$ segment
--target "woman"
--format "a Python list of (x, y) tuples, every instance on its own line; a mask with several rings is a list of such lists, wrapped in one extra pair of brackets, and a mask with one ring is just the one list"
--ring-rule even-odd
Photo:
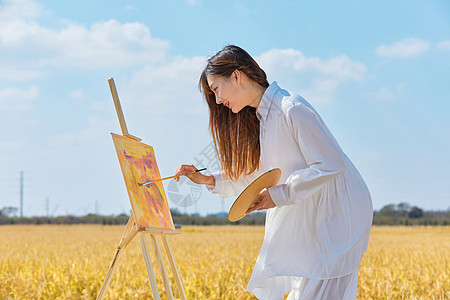
[(195, 166), (183, 164), (176, 170), (175, 175), (183, 173), (195, 183), (205, 184), (208, 190), (222, 197), (237, 196), (256, 178), (272, 168), (281, 168), (282, 174), (279, 184), (261, 191), (259, 202), (246, 213), (267, 208), (264, 239), (247, 288), (259, 299), (282, 299), (285, 293), (290, 292), (287, 299), (356, 299), (359, 264), (367, 248), (373, 213), (371, 197), (360, 174), (342, 150), (314, 108), (303, 98), (280, 88), (275, 81), (269, 85), (265, 73), (248, 53), (236, 46), (230, 45), (209, 58), (198, 83), (210, 109), (210, 129), (222, 170), (208, 175), (185, 172), (195, 170)]

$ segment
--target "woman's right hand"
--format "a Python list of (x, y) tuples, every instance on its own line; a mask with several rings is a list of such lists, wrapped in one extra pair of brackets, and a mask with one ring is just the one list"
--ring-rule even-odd
[[(185, 174), (189, 179), (195, 183), (200, 184), (202, 184), (215, 185), (215, 181), (213, 176), (211, 175), (204, 175), (199, 172), (193, 173), (189, 173), (189, 172), (198, 170), (197, 169), (194, 165), (192, 165), (183, 164), (178, 168), (177, 168), (174, 175)], [(181, 177), (178, 177), (174, 179), (178, 182), (180, 178)]]

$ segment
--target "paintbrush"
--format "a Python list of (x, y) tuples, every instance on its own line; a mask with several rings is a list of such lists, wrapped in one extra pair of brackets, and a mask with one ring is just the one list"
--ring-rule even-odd
[[(157, 182), (162, 181), (168, 179), (179, 177), (184, 175), (186, 174), (181, 174), (177, 175), (169, 177), (157, 179), (150, 181), (142, 183), (138, 183), (139, 186), (143, 186), (148, 184)], [(206, 168), (205, 168), (197, 170), (188, 172), (189, 173), (194, 173), (202, 171), (208, 169)]]

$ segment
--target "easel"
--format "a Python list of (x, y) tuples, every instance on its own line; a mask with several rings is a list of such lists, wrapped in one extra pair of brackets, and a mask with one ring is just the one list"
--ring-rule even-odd
[[(129, 219), (117, 248), (113, 259), (97, 298), (97, 300), (101, 300), (104, 296), (111, 280), (112, 275), (115, 269), (122, 250), (137, 236), (139, 237), (153, 296), (155, 300), (159, 300), (160, 298), (154, 271), (151, 261), (148, 246), (145, 239), (146, 234), (150, 235), (158, 265), (163, 279), (167, 299), (172, 300), (174, 299), (170, 283), (156, 235), (160, 235), (162, 239), (164, 246), (181, 299), (187, 300), (185, 293), (172, 252), (167, 239), (167, 235), (172, 234), (179, 234), (178, 230), (168, 230), (149, 228), (137, 228), (134, 213), (132, 213)], [(128, 133), (128, 131), (122, 110), (113, 78), (109, 78), (108, 81), (110, 87), (116, 110), (119, 120), (123, 136), (138, 141), (142, 140)]]

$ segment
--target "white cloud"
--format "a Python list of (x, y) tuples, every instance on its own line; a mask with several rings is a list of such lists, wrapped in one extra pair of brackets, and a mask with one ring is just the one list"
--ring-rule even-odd
[(90, 107), (93, 111), (103, 111), (111, 107), (112, 100), (108, 101), (104, 100), (106, 101), (97, 101), (92, 103)]
[(0, 80), (20, 81), (21, 80), (32, 80), (45, 76), (45, 73), (41, 71), (32, 70), (28, 70), (15, 67), (9, 67), (3, 66), (0, 70)]
[(105, 134), (103, 130), (92, 128), (88, 128), (80, 131), (67, 132), (50, 137), (50, 141), (54, 144), (64, 145), (73, 144), (79, 144), (88, 142), (93, 140)]
[[(93, 69), (101, 67), (111, 69), (122, 68), (164, 60), (166, 51), (169, 46), (168, 41), (163, 40), (152, 37), (149, 29), (143, 24), (138, 22), (130, 23), (121, 23), (114, 19), (96, 23), (89, 27), (69, 21), (67, 21), (64, 28), (56, 29), (46, 27), (39, 24), (34, 19), (41, 12), (33, 2), (27, 1), (10, 1), (0, 7), (0, 44), (3, 53), (16, 57), (18, 61), (27, 60), (32, 67), (37, 68), (45, 66), (70, 67)], [(5, 59), (0, 58), (0, 62)]]
[(38, 4), (31, 0), (4, 0), (2, 5), (0, 7), (0, 20), (4, 21), (17, 19), (18, 18), (32, 18), (37, 16), (41, 13), (41, 9)]
[[(39, 59), (39, 65), (51, 65), (59, 67), (80, 67), (90, 69), (102, 67), (116, 69), (144, 63), (160, 61), (164, 59), (165, 51), (168, 47), (168, 42), (151, 37), (149, 29), (141, 23), (128, 23), (122, 24), (115, 20), (96, 23), (89, 28), (83, 25), (71, 24), (58, 31), (45, 28), (37, 25), (21, 24), (21, 27), (11, 33), (17, 37), (13, 44), (23, 47), (30, 47), (41, 53), (46, 52)], [(4, 39), (4, 44), (13, 43)], [(0, 30), (0, 37), (5, 35)]]
[(273, 49), (264, 53), (256, 59), (268, 75), (269, 80), (274, 80), (287, 85), (282, 88), (287, 88), (294, 89), (294, 92), (298, 92), (305, 96), (308, 100), (317, 104), (324, 104), (333, 101), (333, 94), (340, 84), (348, 80), (362, 80), (366, 72), (366, 66), (361, 63), (353, 61), (345, 55), (334, 57), (327, 60), (323, 60), (317, 57), (307, 57), (300, 51), (292, 49)]
[(187, 112), (198, 115), (201, 104), (201, 95), (197, 87), (199, 76), (206, 61), (206, 57), (194, 57), (190, 58), (178, 56), (173, 59), (169, 62), (163, 65), (157, 66), (153, 64), (148, 64), (135, 73), (123, 90), (123, 94), (127, 99), (135, 104), (135, 110), (139, 112), (145, 111), (150, 114), (163, 114), (169, 110), (181, 112)]
[(439, 43), (438, 43), (437, 47), (439, 48), (437, 49), (446, 50), (450, 50), (450, 40), (445, 40), (447, 41), (443, 41)]
[[(154, 141), (158, 135), (158, 140), (166, 142), (166, 136), (171, 130), (184, 131), (187, 139), (192, 132), (199, 134), (207, 131), (207, 124), (199, 124), (203, 121), (208, 120), (208, 109), (197, 87), (199, 77), (206, 60), (206, 57), (194, 57), (190, 58), (178, 56), (173, 58), (167, 63), (160, 65), (151, 63), (147, 64), (133, 74), (130, 79), (122, 78), (115, 78), (115, 82), (119, 95), (127, 126), (130, 133), (140, 137), (151, 136)], [(113, 102), (108, 90), (107, 99), (101, 99), (90, 104), (91, 111), (98, 115), (105, 115), (104, 121), (99, 116), (90, 118), (88, 123), (84, 128), (56, 134), (51, 137), (51, 142), (55, 145), (79, 145), (87, 141), (91, 141), (99, 138), (107, 132), (117, 132), (119, 128)], [(83, 91), (75, 90), (70, 93), (72, 98), (84, 96)], [(189, 126), (178, 126), (189, 122)], [(107, 84), (103, 89), (107, 90)]]
[(106, 131), (107, 133), (111, 127), (112, 120), (105, 120), (97, 116), (93, 116), (88, 119), (86, 128), (78, 131), (69, 131), (62, 133), (52, 135), (48, 138), (52, 144), (56, 146), (73, 145), (79, 145), (85, 143), (91, 143), (97, 139), (104, 136)]
[(24, 142), (21, 140), (11, 140), (9, 141), (0, 141), (0, 150), (3, 151), (15, 151), (23, 149), (24, 145)]
[(271, 69), (278, 67), (286, 69), (292, 68), (296, 71), (304, 71), (313, 70), (319, 73), (341, 79), (347, 78), (358, 79), (366, 72), (366, 68), (364, 64), (356, 62), (354, 62), (345, 55), (338, 56), (325, 61), (317, 57), (305, 57), (301, 51), (290, 49), (281, 50), (277, 49), (272, 49), (262, 54), (258, 59), (262, 64)]
[(84, 99), (85, 96), (83, 91), (81, 90), (74, 90), (70, 92), (70, 98), (72, 98), (74, 100), (80, 100)]
[(32, 105), (33, 100), (39, 96), (39, 88), (36, 86), (31, 86), (28, 90), (24, 90), (16, 88), (10, 88), (0, 89), (0, 111), (11, 111), (11, 112), (27, 110), (33, 108), (33, 103)]
[(405, 83), (401, 83), (396, 86), (395, 90), (391, 90), (390, 88), (385, 87), (381, 87), (375, 95), (378, 100), (384, 101), (388, 101), (396, 99), (403, 91), (405, 87)]
[(378, 55), (386, 57), (413, 57), (419, 55), (428, 51), (430, 47), (429, 42), (415, 38), (408, 38), (398, 42), (394, 43), (388, 46), (384, 45), (377, 47), (376, 52)]
[(385, 87), (382, 87), (377, 93), (377, 98), (381, 100), (392, 100), (394, 97), (394, 93), (392, 91)]

